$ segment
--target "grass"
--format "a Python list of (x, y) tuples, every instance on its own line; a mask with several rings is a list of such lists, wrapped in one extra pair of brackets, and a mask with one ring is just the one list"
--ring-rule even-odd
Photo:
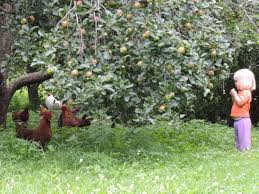
[[(233, 136), (233, 129), (223, 125), (207, 123), (203, 121), (195, 120), (183, 124), (162, 122), (152, 125), (135, 128), (126, 128), (121, 126), (111, 129), (109, 123), (96, 121), (90, 128), (67, 128), (57, 129), (56, 124), (57, 117), (53, 117), (53, 131), (54, 137), (44, 151), (36, 148), (34, 144), (15, 138), (14, 126), (9, 117), (8, 129), (0, 132), (0, 193), (84, 193), (198, 193), (259, 193), (259, 133), (258, 129), (253, 129), (253, 150), (242, 153), (235, 150)], [(31, 118), (31, 125), (36, 126), (39, 118), (34, 112)]]

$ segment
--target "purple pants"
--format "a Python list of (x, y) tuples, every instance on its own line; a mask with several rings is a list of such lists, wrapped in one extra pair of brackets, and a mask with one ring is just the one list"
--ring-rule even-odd
[(241, 151), (248, 150), (251, 148), (251, 122), (250, 118), (242, 118), (238, 120), (237, 119), (234, 123), (235, 137), (235, 144), (237, 149)]

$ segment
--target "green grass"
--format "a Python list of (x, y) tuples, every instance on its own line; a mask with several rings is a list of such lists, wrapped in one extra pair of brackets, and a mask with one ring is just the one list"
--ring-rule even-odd
[[(196, 120), (184, 124), (160, 122), (156, 124), (137, 128), (126, 128), (121, 126), (111, 129), (109, 123), (95, 121), (90, 128), (68, 128), (56, 129), (56, 117), (53, 118), (53, 139), (44, 151), (36, 148), (35, 145), (15, 137), (14, 126), (9, 117), (8, 129), (0, 132), (0, 193), (100, 193), (219, 193), (259, 193), (259, 131), (253, 128), (253, 150), (242, 153), (235, 150), (233, 138), (233, 129), (219, 124), (211, 124)], [(37, 126), (38, 116), (34, 113), (30, 119), (32, 126)]]

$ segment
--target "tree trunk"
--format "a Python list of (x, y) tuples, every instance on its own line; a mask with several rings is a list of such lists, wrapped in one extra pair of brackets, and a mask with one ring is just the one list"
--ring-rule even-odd
[(6, 119), (8, 107), (10, 103), (12, 97), (15, 92), (22, 87), (34, 84), (38, 84), (43, 82), (44, 81), (49, 79), (52, 78), (53, 75), (42, 72), (38, 72), (30, 73), (26, 75), (18, 77), (17, 79), (11, 82), (7, 86), (3, 80), (3, 77), (0, 71), (0, 126), (4, 126), (2, 127), (6, 128)]
[[(6, 54), (10, 54), (11, 50), (12, 40), (12, 35), (8, 23), (10, 19), (10, 14), (13, 10), (10, 3), (0, 3), (0, 11), (5, 13), (0, 15), (0, 126), (6, 127), (6, 120), (8, 107), (10, 103), (12, 97), (15, 92), (22, 87), (36, 84), (37, 87), (32, 87), (38, 89), (38, 84), (46, 80), (50, 79), (53, 75), (45, 72), (39, 72), (29, 73), (23, 76), (18, 77), (17, 79), (7, 84), (8, 74), (8, 69), (9, 67), (7, 63), (3, 63)], [(9, 0), (5, 2), (10, 2)], [(38, 92), (37, 95), (38, 98)]]
[(2, 125), (5, 129), (6, 127), (6, 120), (8, 107), (11, 99), (10, 94), (8, 91), (4, 91), (4, 92), (0, 94), (0, 125)]
[(32, 108), (35, 110), (39, 107), (40, 103), (40, 99), (39, 97), (38, 90), (39, 84), (31, 84), (33, 85), (29, 85), (28, 88), (29, 101)]

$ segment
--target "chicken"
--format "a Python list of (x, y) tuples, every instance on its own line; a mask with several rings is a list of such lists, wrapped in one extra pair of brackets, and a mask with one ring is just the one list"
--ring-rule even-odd
[(18, 112), (13, 112), (12, 114), (12, 118), (14, 122), (28, 122), (29, 118), (29, 112), (28, 108), (26, 108), (22, 111)]
[(32, 130), (27, 128), (28, 127), (23, 127), (23, 126), (16, 122), (16, 127), (17, 137), (20, 138), (25, 139), (29, 141), (35, 141), (39, 143), (41, 147), (43, 147), (51, 140), (52, 136), (51, 125), (51, 121), (52, 113), (45, 108), (41, 106), (40, 111), (40, 121), (39, 125), (36, 129)]
[(91, 125), (91, 119), (86, 117), (86, 115), (85, 114), (82, 118), (78, 118), (74, 115), (79, 111), (79, 107), (75, 108), (77, 109), (72, 110), (65, 104), (63, 104), (61, 110), (62, 110), (62, 114), (61, 114), (58, 122), (58, 126), (60, 127), (64, 126), (79, 127), (87, 126)]
[(45, 101), (45, 104), (49, 111), (50, 110), (60, 110), (62, 106), (62, 102), (57, 100), (52, 94), (49, 94)]

